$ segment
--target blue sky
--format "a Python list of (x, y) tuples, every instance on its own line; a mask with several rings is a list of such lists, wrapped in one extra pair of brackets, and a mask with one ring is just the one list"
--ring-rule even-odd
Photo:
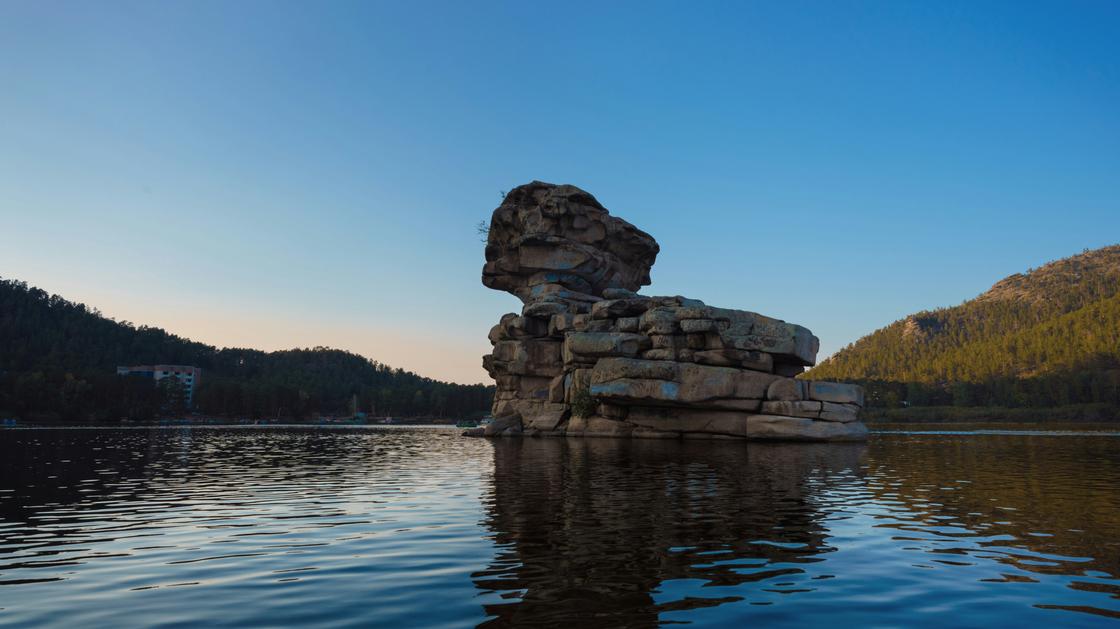
[(595, 194), (610, 210), (655, 236), (663, 247), (646, 294), (684, 294), (719, 306), (749, 309), (806, 325), (821, 338), (824, 355), (912, 311), (960, 303), (1008, 274), (1120, 240), (1120, 4), (1112, 2), (438, 3), (242, 2), (0, 3), (0, 273), (98, 307), (106, 314), (220, 345), (260, 347), (337, 346), (434, 377), (464, 382), (485, 381), (480, 364), (489, 327), (520, 302), (480, 285), (483, 247), (473, 229), (500, 201), (500, 192), (533, 179), (575, 184)]

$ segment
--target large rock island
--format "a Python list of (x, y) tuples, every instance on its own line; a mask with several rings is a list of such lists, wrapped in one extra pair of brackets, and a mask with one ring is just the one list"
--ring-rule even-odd
[(866, 439), (867, 430), (857, 417), (863, 404), (863, 390), (855, 385), (794, 379), (816, 361), (819, 340), (806, 328), (751, 312), (714, 307), (682, 296), (644, 296), (634, 291), (650, 283), (649, 272), (660, 249), (654, 238), (625, 221), (613, 216), (590, 194), (574, 186), (533, 182), (511, 190), (491, 217), (482, 280), (485, 286), (515, 294), (524, 304), (521, 314), (505, 314), (488, 335), (494, 349), (482, 362), (497, 384), (491, 424), (467, 433), (474, 435), (606, 436), (664, 438), (717, 438), (826, 441)]

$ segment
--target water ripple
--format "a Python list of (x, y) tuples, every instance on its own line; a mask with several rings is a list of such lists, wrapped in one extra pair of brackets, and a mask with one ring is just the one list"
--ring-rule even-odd
[(362, 626), (651, 626), (663, 624), (803, 626), (934, 625), (975, 626), (1021, 623), (1093, 626), (1120, 617), (1120, 439), (1026, 434), (882, 434), (867, 445), (782, 445), (594, 440), (469, 440), (439, 429), (174, 429), (154, 430), (17, 430), (0, 432), (0, 625), (72, 627), (301, 625)]

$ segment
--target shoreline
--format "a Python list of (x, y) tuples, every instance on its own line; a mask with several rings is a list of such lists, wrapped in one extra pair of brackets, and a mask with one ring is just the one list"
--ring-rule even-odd
[(942, 406), (898, 408), (864, 407), (862, 420), (870, 427), (882, 423), (971, 423), (980, 422), (1017, 424), (1062, 423), (1116, 423), (1120, 426), (1120, 407), (1103, 404), (1085, 404), (1050, 407), (1021, 407), (1015, 408), (987, 406), (966, 407)]

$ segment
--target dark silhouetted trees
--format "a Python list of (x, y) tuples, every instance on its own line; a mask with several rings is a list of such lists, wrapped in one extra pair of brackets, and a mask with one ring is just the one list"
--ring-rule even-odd
[(50, 417), (88, 421), (115, 421), (123, 418), (142, 419), (183, 412), (183, 392), (172, 385), (157, 387), (150, 378), (115, 375), (117, 365), (154, 364), (181, 364), (201, 367), (204, 371), (194, 397), (195, 409), (206, 415), (252, 418), (306, 418), (320, 413), (349, 414), (356, 398), (357, 410), (381, 416), (410, 417), (457, 417), (485, 413), (491, 405), (493, 386), (445, 383), (388, 366), (345, 351), (321, 347), (273, 352), (233, 348), (219, 349), (172, 335), (161, 329), (106, 319), (97, 311), (17, 281), (0, 279), (0, 413), (24, 417)]

